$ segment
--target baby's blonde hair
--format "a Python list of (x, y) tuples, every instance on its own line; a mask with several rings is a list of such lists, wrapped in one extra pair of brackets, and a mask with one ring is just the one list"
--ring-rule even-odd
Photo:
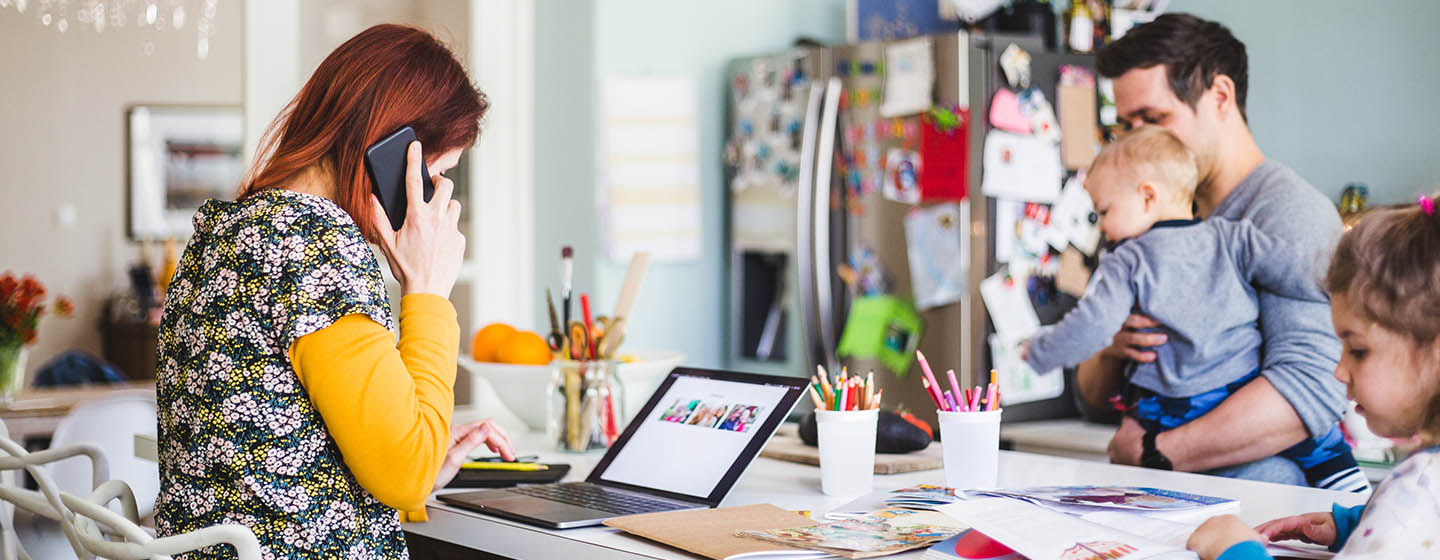
[(1090, 166), (1088, 173), (1092, 174), (1103, 167), (1108, 167), (1136, 181), (1151, 181), (1158, 188), (1166, 188), (1183, 200), (1192, 200), (1198, 180), (1198, 170), (1195, 156), (1177, 137), (1162, 127), (1155, 125), (1145, 125), (1128, 132), (1106, 146), (1097, 156)]

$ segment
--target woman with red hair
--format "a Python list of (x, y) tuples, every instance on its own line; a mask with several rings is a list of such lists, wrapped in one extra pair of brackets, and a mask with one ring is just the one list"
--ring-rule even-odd
[[(470, 449), (482, 444), (513, 460), (509, 438), (488, 420), (450, 429), (459, 339), (455, 309), (447, 299), (458, 274), (466, 240), (457, 227), (461, 205), (452, 199), (453, 184), (442, 175), (476, 139), (487, 102), (450, 50), (423, 30), (381, 24), (356, 35), (330, 54), (271, 126), (235, 202), (209, 200), (194, 216), (195, 230), (169, 287), (160, 335), (158, 385), (161, 488), (156, 515), (158, 531), (165, 536), (223, 523), (240, 523), (254, 530), (269, 558), (407, 558), (398, 511), (421, 512), (427, 495), (453, 478)], [(409, 147), (407, 177), (408, 212), (401, 230), (394, 231), (371, 191), (362, 156), (367, 147), (407, 124), (420, 140)], [(394, 321), (381, 272), (367, 241), (379, 246), (402, 290), (398, 345), (391, 331)], [(435, 194), (428, 203), (421, 196), (421, 158), (434, 174)], [(230, 548), (211, 547), (188, 558), (231, 558)]]

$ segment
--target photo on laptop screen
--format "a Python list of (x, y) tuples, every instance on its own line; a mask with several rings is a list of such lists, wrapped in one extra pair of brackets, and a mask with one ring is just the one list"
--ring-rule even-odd
[(646, 487), (701, 498), (709, 496), (752, 440), (756, 433), (791, 389), (784, 385), (757, 384), (678, 374), (645, 418), (636, 418), (637, 429), (600, 475), (600, 480)]

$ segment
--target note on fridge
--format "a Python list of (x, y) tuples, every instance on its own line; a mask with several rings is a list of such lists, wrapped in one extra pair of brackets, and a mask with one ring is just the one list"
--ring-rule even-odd
[(934, 73), (932, 57), (932, 41), (927, 36), (915, 39), (893, 43), (886, 47), (884, 100), (880, 108), (881, 115), (888, 118), (919, 113), (931, 108)]
[(1058, 145), (1032, 135), (1019, 135), (992, 129), (986, 136), (984, 150), (982, 189), (985, 195), (1001, 199), (1010, 200), (1047, 203), (1055, 201), (1059, 194), (1063, 172)]
[(1003, 272), (990, 276), (981, 282), (980, 289), (982, 297), (997, 334), (1004, 343), (1014, 345), (1034, 335), (1041, 326), (1028, 293), (1025, 278), (1011, 279)]
[(912, 288), (917, 309), (926, 309), (958, 302), (966, 295), (967, 258), (965, 248), (965, 236), (968, 213), (962, 208), (962, 204), (946, 203), (933, 206), (913, 209), (906, 215), (904, 223)]
[(1002, 393), (1002, 405), (1010, 405), (1054, 398), (1064, 393), (1064, 377), (1060, 368), (1044, 372), (1037, 372), (1022, 359), (1017, 345), (1003, 344), (997, 335), (990, 335), (987, 340), (991, 353), (991, 361), (999, 382), (1004, 389)]
[[(1051, 210), (1051, 222), (1053, 226), (1062, 230), (1067, 241), (1086, 255), (1093, 255), (1098, 248), (1101, 234), (1097, 225), (1098, 217), (1094, 210), (1092, 201), (1083, 187), (1083, 179), (1077, 176), (1066, 181), (1058, 199)], [(1063, 246), (1056, 249), (1063, 250)]]
[(994, 217), (996, 230), (994, 255), (997, 263), (1008, 263), (1013, 257), (1018, 241), (1018, 227), (1023, 213), (1024, 203), (1000, 199), (996, 201), (996, 208)]

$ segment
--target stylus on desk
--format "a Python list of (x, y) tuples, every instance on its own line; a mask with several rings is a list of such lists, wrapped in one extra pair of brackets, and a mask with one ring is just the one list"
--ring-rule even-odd
[(548, 465), (536, 463), (519, 463), (497, 462), (467, 462), (462, 464), (462, 469), (469, 470), (497, 470), (520, 471), (541, 471), (549, 469)]

